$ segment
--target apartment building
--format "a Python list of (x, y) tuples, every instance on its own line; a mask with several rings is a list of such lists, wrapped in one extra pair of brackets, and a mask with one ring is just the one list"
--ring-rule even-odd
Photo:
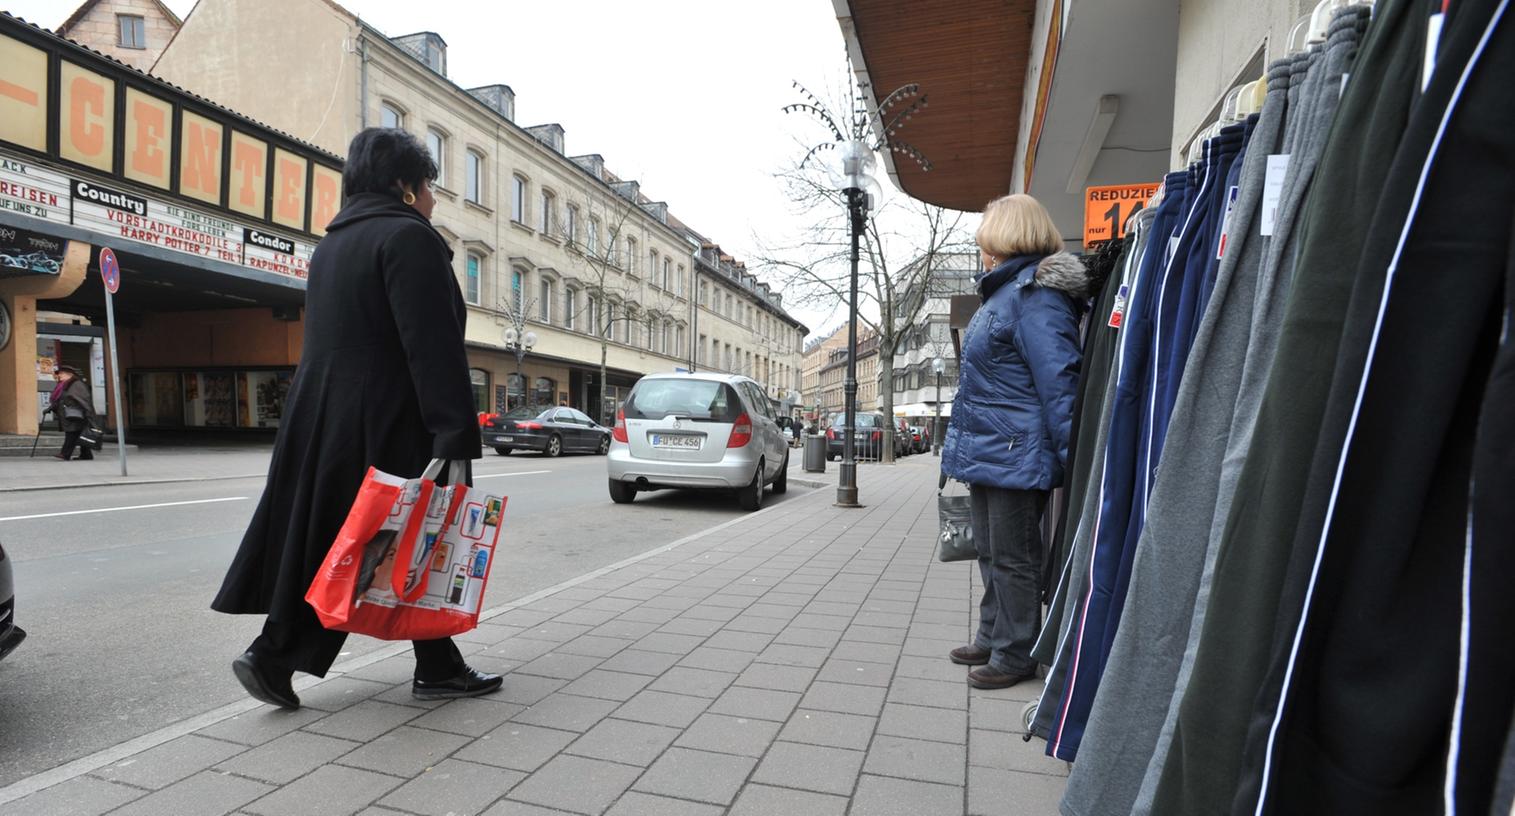
[[(975, 293), (976, 289), (975, 277), (979, 271), (979, 258), (974, 253), (956, 253), (936, 259), (936, 266), (929, 278), (920, 282), (905, 293), (897, 318), (902, 321), (915, 317), (901, 333), (895, 355), (893, 379), (893, 402), (895, 415), (911, 419), (913, 424), (922, 424), (934, 416), (940, 401), (941, 417), (950, 417), (958, 380), (958, 367), (949, 327), (952, 296)], [(943, 358), (945, 369), (940, 379), (940, 400), (937, 391), (938, 379), (933, 369), (933, 359)]]

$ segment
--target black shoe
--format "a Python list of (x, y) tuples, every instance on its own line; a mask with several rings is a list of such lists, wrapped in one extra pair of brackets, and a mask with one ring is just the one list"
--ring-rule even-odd
[(422, 700), (450, 699), (481, 696), (495, 692), (501, 687), (503, 679), (500, 675), (486, 674), (466, 666), (457, 676), (443, 680), (433, 681), (413, 680), (412, 697)]
[(972, 670), (968, 675), (968, 681), (971, 686), (981, 689), (1002, 689), (1011, 687), (1025, 680), (1036, 678), (1036, 671), (1020, 674), (1010, 674), (1001, 672), (986, 665)]
[(233, 672), (246, 691), (254, 698), (269, 704), (292, 710), (300, 708), (300, 702), (291, 685), (292, 671), (288, 676), (276, 677), (270, 676), (266, 666), (249, 651), (238, 657), (232, 664)]

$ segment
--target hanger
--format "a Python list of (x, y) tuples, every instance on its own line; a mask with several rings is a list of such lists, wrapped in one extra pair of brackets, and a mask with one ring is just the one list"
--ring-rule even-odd
[(1303, 51), (1308, 42), (1309, 26), (1313, 14), (1307, 14), (1297, 20), (1291, 29), (1286, 41), (1286, 55), (1293, 55)]
[(1240, 96), (1249, 83), (1245, 83), (1237, 86), (1227, 93), (1223, 99), (1219, 122), (1229, 124), (1239, 120), (1238, 113)]

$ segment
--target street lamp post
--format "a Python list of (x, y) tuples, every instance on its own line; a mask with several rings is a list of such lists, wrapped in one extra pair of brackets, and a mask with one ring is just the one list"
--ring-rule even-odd
[(945, 362), (942, 357), (938, 356), (932, 360), (932, 368), (935, 375), (936, 383), (935, 416), (932, 431), (933, 456), (939, 456), (941, 448), (941, 381), (945, 368)]
[[(505, 328), (502, 338), (506, 349), (513, 352), (517, 361), (517, 382), (520, 383), (522, 404), (526, 404), (528, 391), (522, 369), (523, 360), (526, 353), (532, 349), (538, 340), (537, 335), (532, 331), (521, 331), (515, 327)], [(510, 408), (507, 394), (507, 409)]]

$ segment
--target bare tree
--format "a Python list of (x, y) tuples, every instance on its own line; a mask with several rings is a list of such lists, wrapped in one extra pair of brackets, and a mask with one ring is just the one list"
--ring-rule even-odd
[[(893, 377), (895, 356), (901, 340), (919, 318), (929, 298), (906, 296), (913, 291), (928, 292), (947, 256), (964, 251), (970, 242), (962, 227), (965, 214), (909, 199), (907, 204), (891, 197), (868, 213), (861, 243), (858, 319), (879, 337), (880, 392), (883, 412), (890, 421), (882, 453), (886, 462), (893, 461)], [(811, 220), (803, 241), (787, 246), (763, 247), (757, 261), (784, 282), (785, 297), (807, 306), (835, 309), (838, 303), (847, 303), (850, 286), (849, 240), (846, 193), (836, 189), (819, 168), (802, 160), (795, 167), (776, 175), (797, 212)]]

